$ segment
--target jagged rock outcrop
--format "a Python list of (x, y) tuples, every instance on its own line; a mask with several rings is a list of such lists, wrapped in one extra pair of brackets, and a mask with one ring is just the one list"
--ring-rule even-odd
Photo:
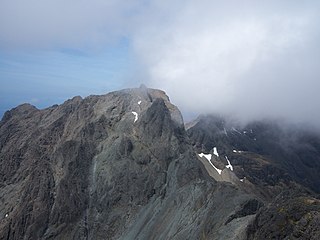
[(310, 239), (314, 240), (319, 238), (320, 234), (319, 224), (320, 216), (320, 200), (299, 192), (285, 191), (280, 194), (268, 205), (260, 209), (254, 221), (248, 226), (248, 239)]
[[(250, 132), (245, 135), (238, 129), (227, 126), (222, 118), (202, 118), (185, 130), (182, 116), (163, 91), (143, 87), (119, 91), (100, 96), (76, 97), (62, 104), (40, 110), (29, 104), (23, 104), (5, 113), (0, 125), (0, 239), (95, 239), (259, 239), (263, 236), (289, 236), (287, 232), (294, 231), (293, 237), (318, 235), (316, 224), (319, 217), (318, 198), (312, 191), (317, 191), (318, 173), (310, 170), (310, 176), (302, 177), (309, 163), (315, 170), (319, 166), (318, 155), (319, 151), (318, 138), (304, 135), (293, 150), (296, 165), (287, 160), (293, 156), (287, 154), (275, 139), (281, 140), (280, 136), (270, 134), (270, 128), (259, 125), (241, 130)], [(286, 229), (268, 228), (278, 211), (282, 214), (276, 221), (287, 225)], [(288, 189), (293, 197), (279, 200), (281, 210), (274, 199)], [(304, 206), (297, 215), (291, 214), (299, 205)], [(292, 165), (299, 167), (300, 171), (289, 171)], [(292, 195), (302, 189), (303, 195)]]
[[(244, 209), (236, 212), (234, 216), (240, 216), (244, 213), (256, 213), (249, 224), (245, 239), (316, 239), (320, 237), (318, 228), (316, 223), (319, 219), (320, 209), (319, 201), (320, 143), (320, 138), (318, 134), (302, 128), (300, 129), (287, 126), (281, 126), (275, 122), (255, 122), (241, 127), (220, 117), (208, 115), (200, 117), (188, 127), (187, 133), (196, 152), (208, 154), (212, 154), (212, 162), (218, 168), (222, 170), (220, 177), (225, 181), (232, 182), (244, 191), (254, 194), (262, 201), (263, 205), (256, 200), (250, 200)], [(234, 175), (224, 176), (222, 172), (226, 171), (226, 157), (232, 165)], [(212, 175), (210, 171), (217, 172), (211, 166), (209, 174), (216, 178), (218, 174)], [(218, 152), (220, 156), (215, 156)]]
[(143, 87), (110, 93), (102, 96), (76, 97), (61, 104), (40, 111), (27, 103), (5, 113), (0, 125), (0, 194), (1, 198), (0, 213), (0, 239), (174, 239), (233, 239), (244, 234), (253, 212), (236, 217), (230, 221), (230, 216), (235, 216), (237, 209), (255, 197), (229, 183), (218, 183), (208, 175), (188, 141), (180, 112), (162, 91)]

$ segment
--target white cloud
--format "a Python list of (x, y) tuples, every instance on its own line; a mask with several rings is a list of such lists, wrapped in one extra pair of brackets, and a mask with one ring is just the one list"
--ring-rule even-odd
[[(183, 6), (172, 16), (171, 21), (160, 25), (160, 19), (155, 18), (146, 22), (135, 37), (136, 52), (143, 62), (150, 78), (152, 86), (165, 89), (170, 95), (172, 100), (185, 111), (212, 112), (231, 114), (244, 120), (269, 117), (284, 118), (296, 121), (316, 121), (320, 114), (317, 110), (320, 100), (320, 95), (315, 93), (320, 86), (318, 79), (320, 72), (315, 60), (319, 58), (319, 31), (317, 26), (319, 22), (319, 5), (315, 4), (311, 6), (292, 2), (284, 2), (280, 3), (273, 1), (259, 5), (249, 1), (234, 1), (222, 4), (217, 1), (205, 1), (200, 3), (190, 2)], [(162, 15), (158, 13), (156, 17)]]
[(0, 48), (61, 48), (65, 47), (78, 48), (99, 48), (122, 37), (128, 38), (135, 54), (136, 70), (148, 85), (166, 90), (172, 100), (185, 112), (217, 112), (225, 114), (232, 114), (244, 120), (266, 117), (282, 117), (296, 121), (304, 121), (315, 122), (320, 116), (319, 108), (320, 96), (317, 92), (320, 87), (319, 79), (320, 73), (320, 27), (320, 4), (315, 1), (237, 1), (233, 0), (225, 1), (205, 0), (201, 1), (157, 0), (151, 1), (143, 0), (109, 1), (99, 0), (86, 1), (82, 0), (28, 0), (1, 0), (0, 5)]
[(47, 48), (70, 47), (77, 48), (90, 47), (96, 47), (114, 41), (117, 37), (126, 35), (127, 33), (125, 28), (130, 20), (132, 13), (138, 9), (143, 9), (143, 5), (140, 1), (130, 0), (125, 1), (107, 0), (93, 0), (89, 1), (83, 0), (30, 0), (26, 1), (22, 0), (3, 0), (0, 4), (0, 43), (1, 47), (12, 48), (30, 47), (37, 48)]

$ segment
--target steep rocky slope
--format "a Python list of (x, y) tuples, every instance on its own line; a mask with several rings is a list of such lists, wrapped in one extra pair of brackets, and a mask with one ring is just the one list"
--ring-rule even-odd
[(164, 92), (143, 87), (110, 93), (102, 96), (76, 97), (61, 104), (40, 111), (27, 103), (5, 113), (0, 125), (0, 239), (165, 239), (245, 239), (247, 227), (262, 204), (258, 197), (228, 182), (218, 182), (210, 177), (189, 142), (179, 110), (171, 104)]
[[(188, 126), (187, 133), (196, 152), (212, 155), (212, 162), (216, 168), (222, 170), (221, 175), (213, 168), (208, 165), (207, 169), (214, 172), (213, 177), (218, 180), (230, 181), (243, 190), (256, 195), (265, 204), (259, 210), (253, 221), (249, 225), (246, 239), (319, 239), (318, 223), (320, 211), (320, 203), (319, 199), (320, 185), (319, 175), (320, 169), (320, 138), (318, 133), (309, 130), (286, 126), (282, 126), (278, 123), (269, 121), (251, 123), (243, 127), (237, 125), (221, 117), (209, 115), (200, 117)], [(223, 173), (231, 164), (233, 175)]]

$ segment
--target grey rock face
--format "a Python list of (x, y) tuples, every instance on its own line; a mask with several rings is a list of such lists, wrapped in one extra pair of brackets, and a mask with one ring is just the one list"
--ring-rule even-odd
[[(251, 136), (242, 137), (237, 131), (227, 127), (222, 118), (204, 119), (195, 122), (186, 132), (180, 112), (170, 101), (163, 91), (143, 87), (119, 91), (100, 96), (76, 97), (61, 104), (40, 111), (30, 104), (23, 104), (5, 113), (0, 125), (0, 239), (91, 239), (259, 239), (263, 236), (281, 236), (306, 239), (312, 235), (318, 236), (317, 222), (319, 218), (318, 199), (308, 191), (317, 185), (316, 172), (304, 181), (300, 172), (288, 171), (287, 156), (273, 144), (275, 137), (268, 141), (268, 130), (260, 131), (257, 126)], [(305, 196), (295, 195), (280, 201), (284, 208), (287, 204), (295, 207), (285, 208), (286, 216), (278, 215), (277, 222), (286, 224), (285, 217), (294, 219), (286, 229), (279, 229), (271, 223), (279, 205), (272, 201), (287, 188), (290, 193), (302, 189)], [(300, 145), (297, 163), (306, 165), (305, 157), (312, 159), (312, 166), (317, 168), (317, 138), (307, 137), (309, 145)], [(199, 156), (199, 152), (212, 153), (211, 162)], [(303, 206), (297, 215), (293, 214), (298, 206)], [(220, 156), (216, 156), (213, 147), (217, 147)], [(221, 174), (214, 169), (211, 164), (222, 170)], [(261, 134), (265, 134), (266, 140), (260, 140)]]
[(284, 128), (273, 122), (255, 122), (243, 127), (233, 126), (221, 117), (211, 116), (204, 116), (199, 118), (187, 132), (191, 142), (197, 152), (212, 152), (213, 147), (217, 147), (221, 156), (220, 160), (227, 156), (233, 164), (236, 174), (241, 178), (245, 178), (254, 184), (260, 186), (264, 185), (276, 188), (280, 183), (286, 186), (293, 182), (319, 193), (320, 191), (320, 180), (319, 176), (320, 168), (320, 135), (301, 129), (296, 129), (288, 127)]
[(319, 200), (307, 195), (301, 195), (301, 193), (294, 193), (287, 191), (281, 194), (276, 198), (269, 205), (262, 208), (257, 215), (256, 219), (250, 224), (248, 232), (248, 239), (318, 239), (320, 235), (319, 228), (320, 204)]
[(251, 195), (230, 184), (217, 182), (209, 176), (188, 142), (181, 115), (178, 109), (171, 103), (163, 91), (143, 88), (130, 89), (99, 96), (91, 96), (84, 99), (76, 97), (61, 104), (40, 111), (27, 103), (7, 112), (0, 123), (0, 200), (0, 239), (164, 239), (234, 239), (236, 233), (224, 231), (231, 225), (243, 230), (249, 223), (248, 219), (227, 222), (229, 216), (233, 216), (238, 206), (252, 199)]
[(302, 129), (284, 127), (272, 122), (255, 122), (243, 127), (233, 126), (221, 117), (211, 116), (202, 116), (190, 125), (187, 131), (190, 141), (197, 153), (204, 152), (214, 154), (214, 148), (218, 149), (219, 157), (214, 156), (211, 162), (224, 171), (228, 171), (225, 167), (225, 155), (233, 165), (233, 173), (239, 178), (232, 178), (223, 179), (236, 185), (244, 191), (256, 195), (259, 199), (251, 199), (230, 216), (227, 222), (233, 223), (235, 216), (237, 220), (243, 219), (242, 215), (250, 215), (251, 219), (245, 232), (245, 239), (319, 239), (319, 229), (315, 223), (319, 218), (320, 211), (319, 204), (319, 190), (320, 138), (318, 134)]

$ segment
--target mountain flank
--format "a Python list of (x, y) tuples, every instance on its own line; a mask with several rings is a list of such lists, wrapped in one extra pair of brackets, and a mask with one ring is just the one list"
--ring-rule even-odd
[(97, 96), (75, 97), (62, 104), (40, 110), (29, 104), (23, 104), (5, 113), (0, 124), (0, 239), (183, 239), (318, 239), (320, 235), (317, 223), (319, 219), (319, 198), (320, 138), (316, 134), (301, 132), (283, 131), (276, 125), (263, 122), (252, 123), (244, 128), (229, 126), (223, 118), (212, 116), (200, 116), (186, 131), (181, 113), (169, 100), (164, 91), (142, 87), (123, 90)]

